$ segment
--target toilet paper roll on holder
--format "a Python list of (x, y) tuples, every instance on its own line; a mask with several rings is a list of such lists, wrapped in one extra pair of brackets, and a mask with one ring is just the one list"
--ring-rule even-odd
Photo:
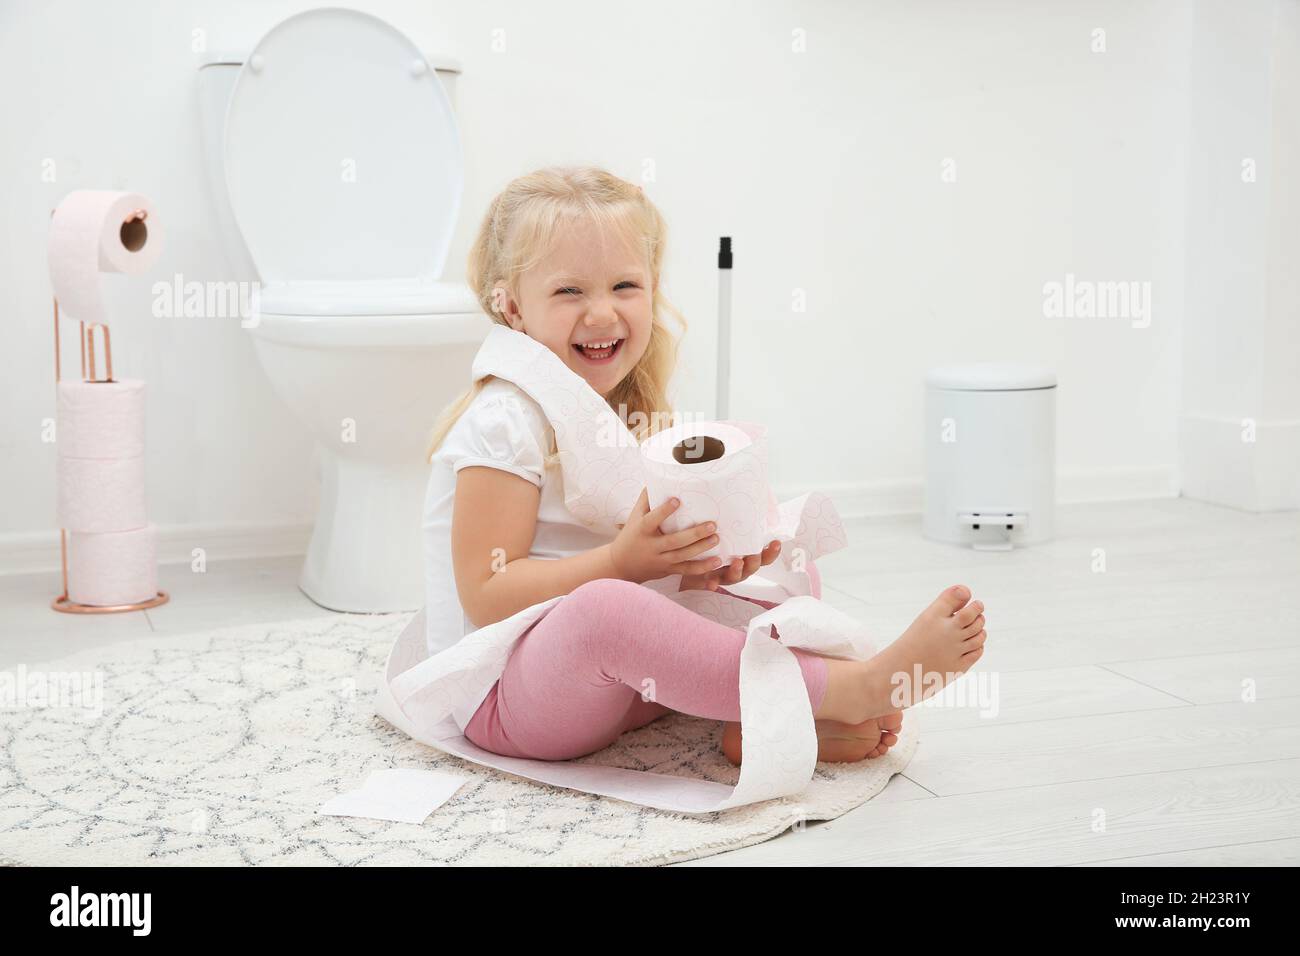
[[(82, 381), (100, 383), (113, 383), (110, 333), (108, 326), (102, 323), (92, 323), (88, 326), (84, 321), (79, 321), (79, 338)], [(141, 610), (159, 606), (170, 601), (166, 591), (158, 591), (154, 598), (141, 602), (101, 606), (81, 604), (70, 600), (68, 586), (67, 530), (60, 527), (62, 593), (50, 603), (54, 611), (77, 614), (102, 614)], [(62, 381), (61, 366), (60, 316), (57, 295), (53, 300), (54, 345), (56, 402), (58, 397), (58, 385)], [(125, 229), (136, 222), (143, 222), (147, 215), (145, 210), (134, 210), (124, 221), (123, 243), (144, 242), (142, 237), (137, 236), (129, 240)], [(103, 378), (98, 377), (96, 365), (95, 338), (96, 328), (102, 332), (105, 373)]]

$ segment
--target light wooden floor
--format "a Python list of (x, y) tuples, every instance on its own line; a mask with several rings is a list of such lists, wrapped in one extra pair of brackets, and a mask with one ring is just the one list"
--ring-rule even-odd
[[(811, 825), (760, 845), (682, 865), (867, 864), (1247, 865), (1300, 863), (1300, 513), (1248, 514), (1181, 499), (1062, 507), (1056, 539), (1048, 545), (1005, 553), (981, 553), (924, 541), (915, 516), (857, 521), (850, 526), (850, 548), (819, 561), (829, 602), (868, 624), (886, 644), (946, 585), (964, 582), (987, 604), (989, 639), (985, 656), (966, 681), (992, 693), (997, 715), (981, 715), (984, 703), (913, 708), (904, 719), (919, 723), (923, 739), (913, 763), (880, 796), (838, 820)], [(180, 565), (161, 569), (174, 603), (143, 614), (86, 619), (51, 613), (47, 603), (57, 589), (56, 575), (0, 576), (0, 667), (56, 657), (92, 644), (257, 621), (325, 614), (294, 588), (299, 558), (212, 563), (202, 576)], [(1101, 549), (1105, 571), (1094, 570)]]
[[(909, 768), (876, 799), (835, 821), (811, 825), (758, 846), (684, 865), (817, 864), (1243, 865), (1300, 863), (1300, 514), (1255, 515), (1179, 499), (1062, 508), (1057, 538), (1048, 545), (1005, 553), (981, 553), (925, 542), (915, 516), (853, 524), (850, 549), (819, 561), (829, 602), (872, 626), (886, 644), (946, 585), (964, 582), (987, 604), (989, 641), (973, 677), (996, 691), (997, 716), (984, 716), (972, 694), (966, 707), (916, 707), (904, 717), (922, 728), (921, 744)], [(1104, 552), (1104, 572), (1093, 571), (1096, 548)], [(1247, 682), (1253, 682), (1255, 702), (1242, 701)]]

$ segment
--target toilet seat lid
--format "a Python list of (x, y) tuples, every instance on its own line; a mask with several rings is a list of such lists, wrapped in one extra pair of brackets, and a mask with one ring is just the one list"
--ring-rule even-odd
[(316, 9), (292, 16), (271, 29), (257, 44), (238, 74), (226, 115), (224, 149), (226, 182), (235, 219), (263, 282), (300, 280), (435, 279), (441, 277), (459, 210), (464, 176), (457, 128), (448, 95), (421, 52), (404, 34), (376, 17), (354, 10)]

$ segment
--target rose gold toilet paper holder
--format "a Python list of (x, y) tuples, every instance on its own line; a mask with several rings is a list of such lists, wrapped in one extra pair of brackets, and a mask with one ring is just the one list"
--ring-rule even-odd
[[(107, 325), (92, 322), (88, 328), (84, 321), (79, 321), (79, 333), (82, 381), (105, 383), (113, 382), (110, 337)], [(74, 614), (105, 614), (149, 609), (167, 603), (170, 596), (164, 591), (158, 591), (154, 598), (141, 602), (117, 605), (87, 605), (70, 600), (68, 589), (67, 532), (65, 528), (60, 528), (61, 568), (63, 592), (51, 602), (51, 606), (55, 611)], [(61, 377), (61, 356), (58, 299), (53, 298), (56, 401)], [(102, 330), (105, 378), (97, 377), (94, 337), (96, 328)], [(145, 217), (138, 212), (133, 214), (127, 221)]]

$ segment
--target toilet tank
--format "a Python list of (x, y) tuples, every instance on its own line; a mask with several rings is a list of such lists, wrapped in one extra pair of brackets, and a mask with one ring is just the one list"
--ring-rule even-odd
[[(199, 108), (204, 169), (222, 248), (237, 279), (252, 281), (257, 279), (257, 272), (236, 225), (226, 190), (222, 143), (226, 112), (236, 81), (245, 58), (243, 53), (211, 53), (200, 63), (198, 82)], [(456, 81), (462, 70), (459, 62), (447, 56), (426, 54), (426, 59), (433, 68), (447, 95), (453, 110), (456, 106), (455, 89)]]

